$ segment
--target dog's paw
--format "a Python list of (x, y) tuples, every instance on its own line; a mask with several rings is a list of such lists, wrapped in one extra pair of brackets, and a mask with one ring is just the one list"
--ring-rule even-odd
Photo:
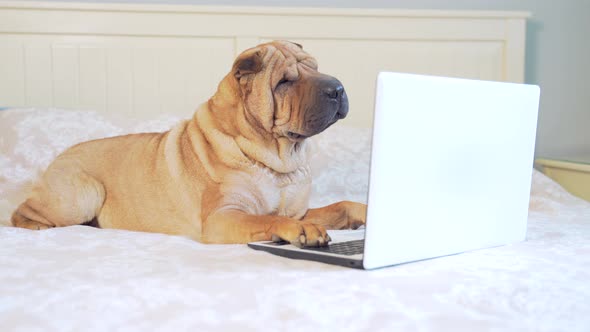
[(272, 241), (277, 242), (286, 241), (298, 247), (320, 247), (327, 246), (331, 240), (324, 227), (316, 224), (301, 222), (302, 223), (294, 222), (279, 222), (273, 231), (272, 236)]
[(17, 212), (15, 212), (12, 216), (11, 221), (13, 226), (33, 230), (42, 230), (52, 228), (55, 226), (48, 225), (30, 219), (24, 216)]
[(347, 228), (353, 229), (357, 229), (360, 227), (365, 225), (366, 221), (367, 209), (367, 205), (360, 203), (348, 201), (344, 201), (340, 203), (343, 204), (346, 212), (347, 220)]

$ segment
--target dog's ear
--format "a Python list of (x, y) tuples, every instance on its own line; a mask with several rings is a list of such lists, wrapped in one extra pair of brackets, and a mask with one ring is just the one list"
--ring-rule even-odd
[(246, 51), (239, 56), (236, 60), (233, 67), (234, 76), (238, 79), (245, 75), (251, 74), (259, 72), (262, 68), (262, 63), (263, 63), (261, 51), (259, 50), (253, 50), (250, 52)]

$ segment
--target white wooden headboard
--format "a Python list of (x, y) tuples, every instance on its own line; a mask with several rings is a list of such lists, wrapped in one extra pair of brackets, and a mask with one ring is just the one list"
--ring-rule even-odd
[(318, 59), (320, 70), (338, 77), (344, 83), (350, 99), (351, 111), (346, 121), (357, 126), (369, 126), (373, 107), (375, 78), (378, 71), (385, 70), (515, 82), (523, 82), (524, 72), (525, 21), (529, 13), (517, 12), (429, 11), (405, 10), (288, 8), (214, 7), (171, 5), (102, 4), (0, 1), (0, 106), (25, 106), (91, 109), (107, 113), (122, 113), (142, 119), (154, 117), (163, 112), (189, 116), (199, 104), (210, 97), (240, 51), (264, 41), (275, 39), (287, 39), (297, 42)]

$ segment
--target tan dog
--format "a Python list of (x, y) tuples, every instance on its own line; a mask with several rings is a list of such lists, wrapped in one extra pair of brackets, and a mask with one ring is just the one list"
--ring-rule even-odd
[(352, 202), (339, 202), (320, 209), (307, 209), (311, 183), (307, 137), (317, 134), (348, 114), (348, 103), (345, 91), (337, 79), (317, 72), (317, 62), (297, 44), (275, 41), (247, 50), (237, 58), (230, 73), (222, 80), (215, 95), (198, 109), (191, 120), (182, 122), (168, 132), (129, 135), (91, 141), (76, 145), (62, 153), (48, 168), (28, 199), (12, 215), (12, 225), (33, 229), (41, 229), (80, 224), (93, 220), (101, 227), (184, 235), (206, 243), (245, 243), (250, 241), (283, 239), (299, 246), (323, 246), (330, 240), (325, 229), (355, 228), (365, 223), (366, 205)]

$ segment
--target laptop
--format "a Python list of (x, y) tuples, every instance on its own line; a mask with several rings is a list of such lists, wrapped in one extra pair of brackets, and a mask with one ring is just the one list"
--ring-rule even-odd
[(351, 231), (328, 231), (332, 240), (328, 247), (320, 248), (298, 248), (287, 243), (259, 242), (247, 244), (252, 248), (291, 258), (311, 260), (363, 269), (373, 269), (525, 241), (540, 91), (538, 86), (531, 85), (428, 76), (388, 72), (380, 72), (377, 79), (376, 97), (371, 155), (366, 224), (363, 230)]

